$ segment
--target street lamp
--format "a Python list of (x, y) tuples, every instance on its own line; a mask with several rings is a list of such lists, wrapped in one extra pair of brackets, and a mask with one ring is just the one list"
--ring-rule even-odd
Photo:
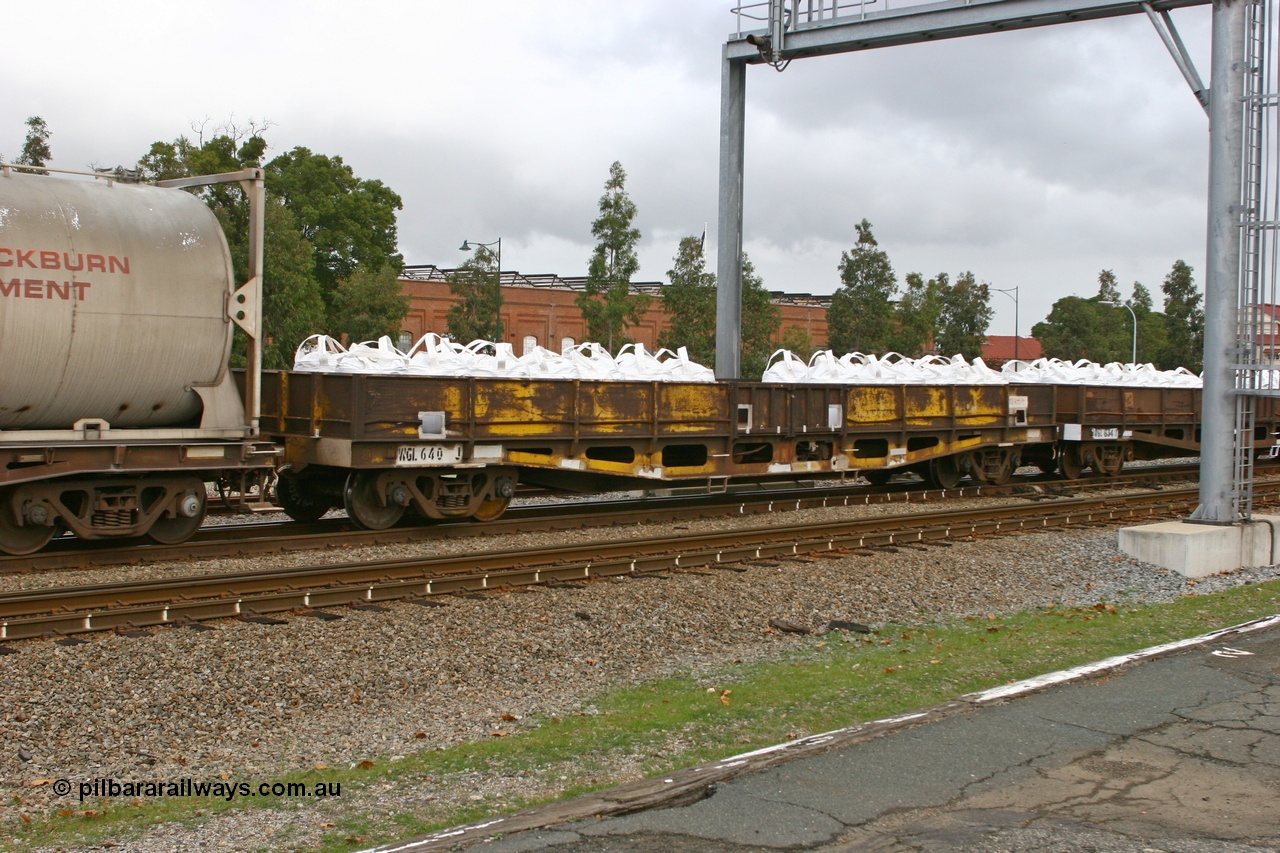
[(1138, 324), (1136, 314), (1128, 303), (1122, 303), (1114, 301), (1100, 301), (1099, 304), (1115, 307), (1123, 307), (1127, 308), (1132, 318), (1133, 327), (1132, 350), (1131, 363), (1137, 365), (1136, 351), (1137, 353), (1137, 334)]
[(1015, 337), (1014, 360), (1019, 362), (1019, 347), (1020, 343), (1019, 328), (1019, 286), (1006, 289), (993, 289), (997, 292), (1000, 292), (1013, 299), (1015, 303)]
[[(489, 247), (496, 246), (496, 262), (497, 266), (495, 304), (495, 342), (501, 342), (503, 338), (502, 333), (501, 311), (502, 305), (501, 276), (501, 237), (487, 243), (477, 242), (473, 246)], [(473, 244), (464, 239), (463, 244), (459, 247), (461, 251), (468, 252), (472, 250)]]

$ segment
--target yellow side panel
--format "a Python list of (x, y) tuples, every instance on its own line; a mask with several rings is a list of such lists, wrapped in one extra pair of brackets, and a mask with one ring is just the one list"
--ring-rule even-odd
[(693, 421), (725, 419), (728, 415), (727, 392), (719, 386), (707, 384), (673, 384), (661, 387), (664, 406), (669, 416)]
[(729, 429), (730, 411), (728, 392), (722, 386), (706, 384), (667, 384), (659, 387), (659, 415), (662, 433), (674, 434), (724, 433)]
[(1002, 386), (958, 386), (955, 390), (956, 417), (968, 419), (970, 423), (979, 422), (988, 422), (994, 419), (1004, 418), (1007, 414), (1007, 400)]
[(846, 420), (849, 425), (895, 422), (901, 417), (898, 407), (898, 393), (896, 388), (887, 386), (859, 386), (849, 389)]
[(494, 380), (475, 383), (474, 410), (478, 433), (513, 437), (548, 435), (561, 433), (571, 421), (572, 383), (534, 383), (516, 380)]
[(906, 412), (906, 418), (945, 418), (950, 416), (950, 389), (944, 386), (909, 387), (905, 388)]

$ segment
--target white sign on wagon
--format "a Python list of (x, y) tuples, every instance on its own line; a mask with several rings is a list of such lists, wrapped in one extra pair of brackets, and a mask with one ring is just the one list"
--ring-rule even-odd
[(412, 444), (399, 446), (396, 457), (395, 466), (400, 467), (417, 467), (460, 463), (463, 458), (463, 444), (434, 444)]

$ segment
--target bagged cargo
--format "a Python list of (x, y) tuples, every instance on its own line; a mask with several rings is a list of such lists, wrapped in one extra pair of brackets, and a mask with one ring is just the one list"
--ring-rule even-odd
[(1085, 360), (1073, 362), (1043, 358), (1030, 362), (1010, 362), (1001, 369), (1010, 382), (1033, 384), (1088, 384), (1110, 386), (1202, 388), (1202, 378), (1181, 367), (1172, 370), (1162, 370), (1151, 364), (1135, 364), (1114, 362), (1102, 365)]
[(624, 345), (615, 360), (616, 370), (620, 378), (632, 380), (702, 382), (714, 382), (714, 373), (710, 369), (691, 361), (688, 356), (687, 348), (681, 347), (676, 353), (664, 348), (655, 354), (649, 353), (641, 343)]
[(683, 347), (674, 352), (664, 349), (655, 354), (647, 351), (641, 343), (624, 346), (615, 360), (602, 346), (590, 342), (568, 347), (560, 354), (539, 346), (517, 358), (510, 343), (475, 340), (465, 346), (434, 333), (426, 333), (405, 353), (401, 352), (386, 335), (375, 342), (356, 343), (347, 348), (326, 335), (314, 335), (304, 340), (295, 353), (294, 369), (300, 371), (373, 374), (398, 374), (446, 377), (493, 377), (524, 379), (575, 379), (605, 381), (626, 381), (715, 382), (713, 370), (691, 360)]
[(406, 355), (407, 361), (406, 372), (415, 375), (446, 376), (458, 376), (460, 370), (459, 351), (463, 348), (433, 333), (428, 333), (413, 344)]
[(809, 366), (787, 349), (778, 349), (769, 358), (762, 378), (763, 382), (778, 383), (790, 383), (806, 381), (809, 374)]
[(295, 353), (294, 371), (339, 372), (339, 358), (348, 352), (340, 343), (326, 335), (318, 334), (309, 337), (301, 343)]
[(914, 359), (892, 351), (881, 356), (856, 352), (837, 357), (830, 350), (815, 352), (807, 364), (788, 350), (780, 349), (771, 355), (762, 381), (770, 383), (891, 384), (983, 385), (998, 384), (1082, 384), (1108, 386), (1200, 388), (1202, 379), (1184, 368), (1161, 370), (1150, 364), (1096, 363), (1084, 360), (1074, 362), (1042, 358), (1031, 362), (1011, 361), (995, 372), (979, 357), (970, 362), (958, 354), (949, 358), (932, 355)]

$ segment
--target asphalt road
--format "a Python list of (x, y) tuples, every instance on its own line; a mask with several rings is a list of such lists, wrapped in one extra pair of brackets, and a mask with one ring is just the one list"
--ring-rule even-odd
[[(464, 848), (479, 853), (758, 853), (762, 851), (1060, 851), (1255, 851), (1280, 849), (1280, 619), (1257, 628), (1214, 636), (1181, 649), (1098, 667), (1096, 672), (1050, 686), (1025, 684), (1020, 691), (989, 691), (912, 716), (864, 726), (657, 779), (504, 819), (385, 848), (405, 853)], [(633, 808), (642, 810), (616, 817), (590, 817)]]

